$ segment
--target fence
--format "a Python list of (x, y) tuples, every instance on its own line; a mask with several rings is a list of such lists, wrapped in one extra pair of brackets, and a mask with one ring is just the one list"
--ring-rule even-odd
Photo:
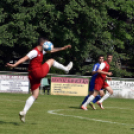
[(134, 99), (134, 78), (113, 78), (112, 81), (108, 81), (108, 83), (112, 88), (114, 92), (112, 96), (110, 97), (123, 98), (129, 98)]
[[(20, 72), (4, 71), (0, 71), (0, 92), (5, 92), (22, 93), (29, 93), (29, 82), (27, 77), (28, 73), (26, 72)], [(130, 98), (134, 99), (134, 78), (117, 78), (113, 77), (112, 80), (113, 81), (108, 81), (108, 83), (112, 88), (114, 92), (112, 96), (110, 97)], [(82, 78), (86, 79), (86, 78), (90, 79), (91, 77), (92, 76), (87, 76), (69, 75), (64, 75), (50, 74), (50, 73), (46, 76), (45, 81), (46, 81), (46, 78), (57, 77), (64, 78), (68, 78), (68, 81), (71, 78)], [(51, 86), (53, 91), (55, 88), (55, 94), (57, 90), (57, 94), (59, 89), (59, 92), (61, 92), (65, 93), (65, 89), (64, 91), (62, 91), (64, 82), (60, 82), (57, 84), (53, 85), (54, 83), (51, 83)], [(76, 88), (76, 83), (73, 83), (72, 86), (68, 85), (70, 89), (70, 94), (72, 89), (73, 92), (75, 86)], [(48, 86), (48, 83), (46, 82), (44, 83), (42, 83), (41, 87), (45, 86)], [(81, 86), (81, 93), (77, 95), (83, 94), (82, 93), (83, 88), (84, 89), (82, 85)], [(56, 89), (55, 87), (59, 84), (59, 87)], [(74, 90), (76, 91), (77, 88)], [(67, 86), (66, 84), (65, 88)], [(51, 94), (53, 94), (52, 91)], [(67, 95), (69, 94), (64, 94)]]

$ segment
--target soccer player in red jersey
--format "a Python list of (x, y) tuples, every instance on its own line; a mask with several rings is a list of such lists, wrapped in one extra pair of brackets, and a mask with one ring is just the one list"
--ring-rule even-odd
[[(44, 56), (47, 52), (43, 50), (43, 44), (48, 40), (42, 37), (41, 36), (38, 40), (38, 45), (25, 56), (19, 60), (14, 64), (11, 64), (7, 63), (6, 66), (12, 68), (13, 68), (26, 61), (26, 60), (30, 60), (30, 63), (28, 69), (28, 73), (29, 71), (28, 77), (30, 82), (32, 94), (26, 101), (26, 103), (22, 112), (21, 110), (19, 114), (20, 116), (20, 120), (23, 122), (25, 122), (25, 116), (27, 112), (30, 108), (34, 102), (38, 97), (39, 93), (39, 88), (41, 79), (47, 75), (51, 67), (52, 66), (59, 69), (66, 71), (64, 72), (69, 72), (69, 70), (73, 67), (73, 63), (71, 62), (66, 66), (63, 65), (59, 63), (53, 59), (51, 59), (47, 60), (44, 64), (42, 64), (43, 60), (43, 54)], [(54, 49), (49, 52), (51, 53), (56, 52), (68, 49), (69, 48), (71, 48), (71, 45), (66, 45), (66, 46), (59, 48), (54, 48)]]
[(101, 64), (98, 70), (96, 71), (99, 73), (97, 77), (96, 78), (95, 82), (94, 93), (88, 97), (87, 101), (82, 105), (82, 109), (85, 110), (87, 110), (87, 106), (98, 94), (100, 89), (106, 89), (108, 92), (96, 103), (101, 107), (99, 108), (104, 109), (102, 105), (102, 102), (108, 98), (109, 96), (113, 94), (113, 91), (111, 87), (107, 84), (106, 79), (106, 77), (109, 81), (110, 80), (112, 79), (106, 76), (109, 75), (107, 76), (112, 76), (112, 72), (108, 72), (110, 68), (110, 67), (109, 63), (113, 61), (112, 60), (113, 56), (110, 54), (108, 54), (107, 57), (107, 61), (105, 61), (102, 63)]

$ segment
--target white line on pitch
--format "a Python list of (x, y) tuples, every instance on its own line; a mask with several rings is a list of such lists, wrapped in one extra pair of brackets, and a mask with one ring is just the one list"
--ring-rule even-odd
[(49, 110), (48, 113), (51, 114), (63, 116), (72, 117), (80, 119), (85, 119), (86, 120), (100, 122), (105, 123), (116, 124), (120, 125), (131, 126), (129, 125), (134, 126), (133, 124), (129, 124), (116, 122), (108, 121), (96, 119), (93, 119), (85, 117), (80, 116), (70, 115), (60, 114), (56, 112), (58, 112), (64, 110), (71, 110), (69, 109), (59, 109), (55, 110)]

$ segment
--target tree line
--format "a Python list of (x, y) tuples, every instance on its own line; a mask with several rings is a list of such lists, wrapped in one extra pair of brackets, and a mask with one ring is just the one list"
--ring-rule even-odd
[[(126, 77), (131, 77), (134, 76), (132, 72), (134, 63), (133, 64), (134, 56), (134, 41), (133, 37), (134, 33), (134, 11), (133, 13), (134, 6), (133, 1), (119, 0), (114, 1), (112, 0), (106, 1), (108, 0), (61, 0), (20, 0), (1, 0), (0, 3), (0, 70), (7, 70), (4, 66), (6, 62), (10, 61), (15, 55), (19, 57), (23, 56), (30, 50), (37, 45), (37, 40), (39, 36), (44, 36), (48, 38), (53, 42), (56, 47), (60, 47), (68, 44), (72, 44), (72, 49), (68, 51), (60, 52), (56, 54), (46, 56), (45, 58), (53, 57), (61, 62), (65, 64), (69, 62), (67, 61), (73, 60), (74, 64), (74, 69), (72, 73), (80, 74), (84, 75), (86, 71), (91, 71), (93, 65), (97, 60), (98, 55), (102, 54), (106, 56), (107, 52), (113, 53), (114, 59), (111, 66), (111, 70), (115, 76)], [(85, 64), (85, 59), (89, 57), (93, 59), (93, 63), (89, 64)], [(53, 68), (51, 71), (52, 72), (56, 71)], [(124, 69), (120, 68), (123, 64)]]

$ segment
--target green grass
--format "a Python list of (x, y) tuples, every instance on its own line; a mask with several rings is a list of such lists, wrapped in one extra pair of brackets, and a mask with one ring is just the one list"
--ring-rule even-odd
[[(111, 98), (104, 102), (105, 110), (101, 110), (97, 105), (97, 110), (92, 110), (89, 106), (88, 111), (84, 111), (78, 108), (84, 97), (57, 96), (44, 95), (40, 95), (38, 99), (31, 108), (27, 114), (26, 119), (26, 123), (21, 123), (18, 115), (19, 111), (23, 109), (25, 102), (29, 95), (19, 94), (0, 94), (0, 134), (89, 134), (87, 133), (94, 134), (134, 134), (134, 100), (126, 99), (115, 99)], [(58, 111), (53, 111), (58, 114), (51, 114), (47, 112), (50, 110), (56, 110), (58, 109), (63, 109)], [(109, 122), (102, 122), (107, 121)]]

